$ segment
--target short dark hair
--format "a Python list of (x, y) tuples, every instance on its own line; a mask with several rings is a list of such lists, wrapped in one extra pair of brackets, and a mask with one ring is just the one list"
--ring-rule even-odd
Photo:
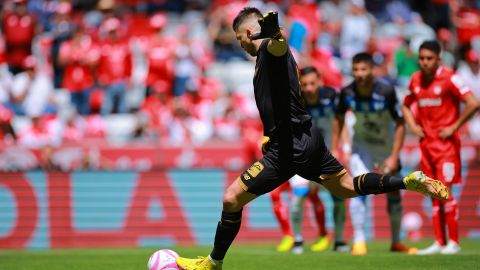
[(262, 19), (263, 15), (260, 11), (260, 10), (254, 7), (246, 7), (242, 9), (234, 19), (232, 25), (233, 30), (236, 32), (241, 23), (247, 18), (253, 15), (260, 19), (261, 17)]
[(373, 57), (371, 54), (364, 52), (360, 52), (353, 56), (352, 61), (353, 64), (362, 63), (366, 63), (370, 65), (374, 65), (374, 62)]
[(439, 55), (441, 51), (441, 47), (438, 41), (434, 40), (427, 40), (429, 41), (425, 41), (420, 45), (419, 50), (426, 49), (432, 51), (438, 55)]
[(300, 77), (307, 75), (311, 73), (315, 73), (318, 76), (320, 76), (320, 74), (317, 69), (313, 66), (307, 66), (303, 68), (301, 68), (299, 73)]

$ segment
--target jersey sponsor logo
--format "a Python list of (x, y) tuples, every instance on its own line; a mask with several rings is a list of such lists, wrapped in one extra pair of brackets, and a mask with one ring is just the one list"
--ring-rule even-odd
[(442, 105), (442, 99), (440, 98), (422, 98), (424, 99), (419, 99), (419, 107), (434, 107)]
[(446, 182), (452, 182), (455, 175), (455, 164), (452, 162), (444, 162), (442, 166), (442, 172)]
[(421, 88), (418, 86), (414, 88), (415, 95), (416, 94), (418, 94), (420, 92)]
[(252, 177), (256, 177), (264, 168), (264, 166), (258, 161), (254, 163), (247, 171)]
[(470, 91), (469, 87), (467, 86), (459, 75), (456, 74), (451, 77), (451, 81), (454, 86), (459, 89), (460, 93), (463, 95)]
[(247, 174), (249, 173), (244, 173), (243, 176), (244, 180), (248, 180), (247, 181), (251, 179), (251, 177)]
[(440, 95), (442, 93), (442, 89), (441, 86), (435, 86), (433, 90), (436, 95)]

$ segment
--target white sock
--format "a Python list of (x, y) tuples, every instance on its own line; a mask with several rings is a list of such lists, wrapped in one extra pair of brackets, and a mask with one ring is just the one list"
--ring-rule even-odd
[(364, 229), (366, 221), (366, 201), (359, 198), (353, 198), (350, 200), (350, 204), (349, 206), (351, 218), (352, 223), (354, 231), (354, 243), (361, 242), (365, 242), (366, 240), (365, 233)]

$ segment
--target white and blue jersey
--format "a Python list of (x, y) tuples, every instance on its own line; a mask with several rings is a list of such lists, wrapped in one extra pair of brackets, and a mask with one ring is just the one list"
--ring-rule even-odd
[(337, 102), (337, 93), (335, 89), (330, 87), (321, 87), (318, 89), (319, 97), (317, 104), (312, 105), (306, 104), (306, 109), (309, 114), (312, 118), (312, 122), (316, 127), (320, 129), (325, 140), (326, 145), (329, 146), (331, 145), (331, 131), (333, 120), (335, 116)]
[[(369, 97), (364, 97), (359, 95), (355, 82), (354, 82), (342, 89), (340, 95), (336, 113), (343, 116), (350, 109), (355, 116), (356, 121), (353, 127), (353, 139), (352, 156), (350, 164), (350, 168), (354, 176), (362, 174), (377, 168), (390, 154), (393, 145), (396, 121), (403, 118), (398, 100), (393, 86), (387, 82), (382, 80), (376, 80)], [(364, 164), (357, 164), (360, 160)]]

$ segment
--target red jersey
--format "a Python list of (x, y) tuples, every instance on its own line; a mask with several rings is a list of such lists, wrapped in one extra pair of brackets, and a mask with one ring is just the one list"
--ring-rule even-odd
[(91, 66), (98, 61), (99, 55), (99, 50), (94, 46), (90, 37), (86, 36), (77, 44), (70, 40), (63, 43), (60, 48), (59, 57), (66, 63), (62, 85), (65, 88), (72, 92), (76, 92), (84, 90), (94, 85), (94, 78), (92, 73)]
[(173, 51), (170, 47), (168, 39), (159, 38), (155, 36), (150, 40), (146, 54), (148, 65), (148, 72), (146, 78), (146, 84), (151, 87), (154, 83), (160, 80), (165, 81), (169, 83), (169, 87), (173, 80), (174, 74), (174, 65), (175, 57)]
[(111, 85), (118, 82), (127, 80), (130, 78), (132, 70), (132, 54), (131, 56), (129, 45), (127, 41), (107, 41), (102, 44), (98, 70), (99, 81), (104, 85)]
[(417, 121), (424, 131), (425, 137), (420, 143), (422, 154), (422, 168), (428, 176), (450, 183), (455, 183), (460, 182), (461, 177), (460, 172), (460, 141), (458, 132), (456, 132), (449, 138), (442, 140), (439, 136), (439, 129), (450, 126), (458, 120), (460, 113), (460, 103), (471, 90), (465, 85), (460, 77), (453, 71), (443, 67), (439, 67), (432, 82), (428, 84), (423, 83), (420, 70), (413, 74), (409, 88), (411, 93), (406, 96), (404, 103), (407, 107), (417, 102), (418, 110)]
[(35, 33), (35, 21), (34, 17), (28, 14), (22, 16), (12, 13), (6, 15), (3, 19), (2, 24), (2, 29), (4, 33), (7, 50), (7, 61), (10, 65), (21, 66), (23, 62), (24, 58), (31, 54), (31, 49), (32, 41), (34, 37)]
[(461, 8), (457, 14), (458, 25), (457, 26), (457, 36), (458, 40), (461, 45), (469, 45), (473, 37), (480, 35), (480, 12), (474, 8)]

